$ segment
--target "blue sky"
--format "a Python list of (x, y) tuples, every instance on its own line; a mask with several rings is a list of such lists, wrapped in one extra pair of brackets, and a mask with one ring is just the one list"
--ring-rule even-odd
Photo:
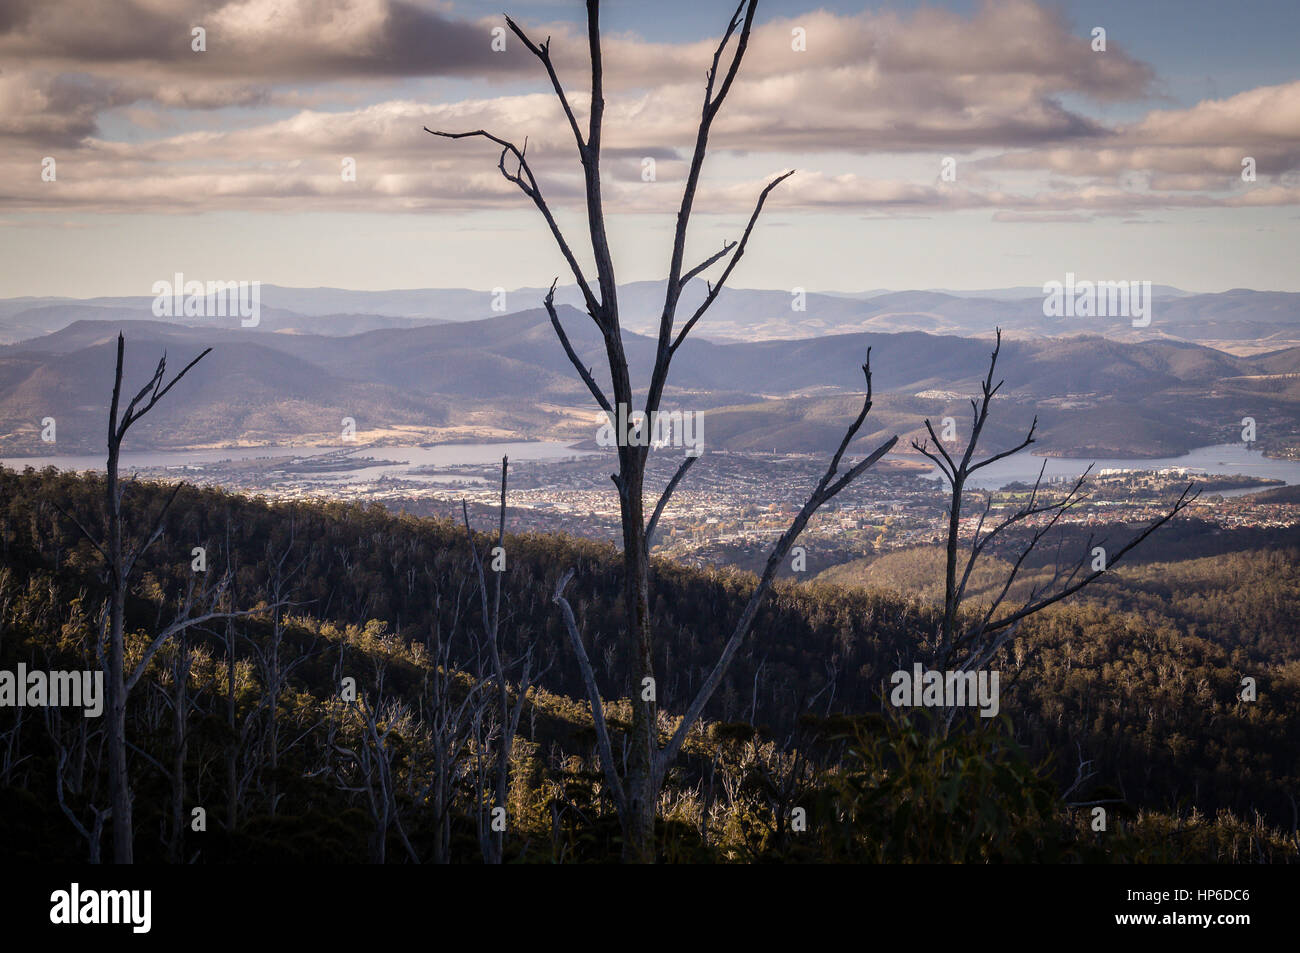
[[(799, 171), (774, 194), (731, 285), (819, 290), (1036, 285), (1074, 273), (1103, 280), (1148, 280), (1206, 292), (1238, 287), (1300, 291), (1293, 260), (1300, 226), (1300, 4), (1181, 2), (824, 3), (760, 2), (753, 42), (712, 138), (689, 248), (702, 257), (739, 233), (763, 184), (788, 167)], [(510, 35), (504, 55), (489, 48), (500, 4), (341, 0), (180, 0), (164, 6), (102, 1), (115, 15), (92, 30), (85, 1), (18, 4), (0, 27), (3, 186), (0, 190), (0, 295), (146, 294), (154, 281), (180, 270), (197, 278), (365, 288), (536, 286), (567, 273), (534, 207), (496, 173), (496, 152), (479, 142), (434, 140), (420, 126), (487, 127), (528, 147), (545, 192), (575, 246), (586, 247), (576, 156), (541, 66)], [(606, 205), (621, 281), (661, 278), (710, 53), (731, 11), (730, 3), (605, 3), (602, 15), (607, 64)], [(578, 114), (585, 115), (585, 29), (581, 4), (525, 1), (506, 6), (536, 41), (552, 35), (554, 57)], [(1258, 165), (1254, 182), (1242, 182), (1239, 163), (1249, 155)], [(205, 24), (206, 50), (190, 49), (192, 27)], [(1089, 48), (1095, 25), (1107, 30), (1107, 51)], [(790, 49), (795, 26), (806, 31), (806, 50)], [(46, 157), (55, 159), (55, 181), (40, 177)], [(343, 181), (339, 165), (351, 158), (356, 181)], [(954, 159), (955, 182), (941, 177), (944, 158)], [(645, 158), (656, 158), (654, 181), (644, 181)]]

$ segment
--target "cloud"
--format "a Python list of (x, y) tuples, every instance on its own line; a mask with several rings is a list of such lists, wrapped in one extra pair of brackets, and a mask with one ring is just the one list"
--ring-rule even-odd
[[(491, 49), (491, 28), (500, 20), (460, 20), (434, 4), (392, 0), (176, 0), (165, 3), (135, 0), (28, 0), (6, 21), (0, 21), (0, 57), (21, 64), (58, 64), (112, 72), (114, 67), (126, 65), (202, 82), (231, 77), (242, 81), (302, 81), (401, 76), (499, 76), (533, 67), (531, 57), (517, 46), (500, 53)], [(206, 32), (206, 51), (192, 50), (192, 30), (198, 26)]]
[(1243, 158), (1254, 157), (1257, 175), (1281, 175), (1300, 167), (1300, 81), (1286, 84), (1249, 89), (1226, 99), (1206, 100), (1186, 109), (1153, 111), (1134, 123), (1119, 126), (1084, 144), (1012, 152), (977, 162), (981, 167), (1022, 170), (1037, 169), (1077, 176), (1118, 176), (1125, 172), (1166, 173), (1152, 178), (1152, 188), (1227, 188), (1240, 181)]
[[(10, 4), (0, 19), (0, 55), (9, 65), (0, 77), (0, 206), (9, 211), (257, 209), (407, 211), (526, 207), (527, 202), (496, 171), (497, 149), (483, 140), (445, 141), (421, 129), (488, 130), (523, 144), (552, 204), (581, 205), (581, 177), (567, 123), (539, 63), (510, 35), (503, 53), (491, 51), (491, 29), (500, 19), (460, 19), (448, 5), (387, 0), (180, 0), (51, 0)], [(798, 154), (810, 164), (773, 195), (772, 208), (905, 212), (986, 209), (1008, 216), (1123, 215), (1150, 208), (1294, 204), (1297, 189), (1284, 175), (1300, 166), (1300, 82), (1251, 90), (1184, 109), (1159, 109), (1127, 124), (1108, 123), (1069, 103), (1131, 101), (1150, 96), (1154, 72), (1113, 44), (1099, 55), (1055, 6), (1026, 0), (986, 3), (967, 16), (940, 9), (843, 15), (821, 10), (756, 26), (742, 70), (710, 139), (711, 150), (738, 155)], [(703, 75), (718, 38), (663, 44), (611, 32), (603, 44), (606, 67), (605, 190), (610, 211), (673, 212), (695, 134), (703, 95)], [(583, 126), (588, 105), (586, 37), (571, 24), (524, 24), (538, 43), (550, 35), (552, 55)], [(763, 183), (750, 166), (743, 182), (706, 179), (698, 200), (701, 212), (747, 213)], [(863, 172), (863, 156), (918, 154), (916, 179), (874, 178)], [(468, 79), (475, 94), (437, 103), (416, 76)], [(961, 186), (938, 182), (938, 156), (963, 153)], [(1243, 155), (1256, 158), (1261, 181), (1249, 189), (1239, 180)], [(60, 161), (58, 182), (41, 182), (38, 165), (47, 153)], [(642, 157), (658, 160), (659, 182), (641, 182)], [(207, 29), (207, 52), (190, 50), (190, 29)], [(341, 179), (342, 158), (356, 160), (357, 181)], [(495, 96), (483, 81), (506, 81), (509, 90)], [(806, 37), (806, 51), (791, 47), (796, 28)]]
[[(834, 14), (824, 11), (763, 23), (754, 29), (740, 82), (716, 130), (719, 138), (740, 147), (850, 147), (870, 136), (875, 148), (963, 148), (986, 143), (1019, 144), (1090, 134), (1095, 124), (1063, 107), (1056, 98), (1065, 92), (1100, 98), (1131, 98), (1145, 94), (1153, 73), (1117, 48), (1099, 57), (1056, 11), (1031, 0), (988, 2), (972, 17), (926, 9), (906, 19), (891, 13)], [(191, 110), (266, 103), (274, 87), (424, 77), (526, 82), (550, 93), (543, 69), (512, 34), (501, 53), (493, 50), (491, 30), (502, 28), (502, 18), (459, 19), (439, 6), (394, 0), (183, 0), (165, 5), (144, 0), (49, 0), (21, 8), (0, 31), (0, 57), (22, 72), (76, 71), (93, 75), (114, 94), (109, 102), (85, 103), (93, 112), (138, 100)], [(713, 54), (717, 36), (675, 45), (614, 33), (603, 38), (606, 88), (629, 96), (646, 143), (661, 147), (692, 134), (702, 95), (702, 75)], [(552, 53), (577, 109), (586, 112), (588, 62), (584, 32), (564, 23), (524, 25), (537, 43), (550, 36)], [(191, 29), (206, 29), (206, 52), (191, 50)], [(792, 49), (791, 30), (805, 31), (807, 50)]]

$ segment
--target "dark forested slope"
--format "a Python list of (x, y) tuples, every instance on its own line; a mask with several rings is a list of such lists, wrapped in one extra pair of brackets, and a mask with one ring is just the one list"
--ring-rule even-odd
[[(184, 773), (183, 802), (249, 815), (222, 848), (244, 858), (300, 838), (298, 854), (376, 852), (359, 787), (333, 783), (328, 755), (348, 730), (365, 733), (332, 706), (341, 675), (355, 671), (363, 698), (420, 737), (431, 679), (444, 678), (444, 699), (456, 697), (459, 674), (482, 668), (478, 593), (463, 526), (336, 503), (275, 505), (210, 489), (183, 488), (163, 521), (127, 610), (134, 655), (171, 616), (191, 580), (194, 546), (206, 547), (209, 580), (232, 567), (229, 605), (260, 612), (191, 630), (184, 657), (170, 649), (156, 655), (130, 708), (146, 815), (166, 824), (169, 785)], [(1267, 821), (1290, 830), (1300, 757), (1300, 663), (1279, 645), (1294, 642), (1299, 591), (1295, 572), (1279, 573), (1279, 556), (1263, 553), (1231, 555), (1219, 571), (1245, 602), (1214, 606), (1194, 598), (1211, 569), (1191, 562), (1181, 576), (1141, 565), (1091, 602), (1044, 612), (1002, 656), (1002, 714), (1032, 759), (1050, 758), (1058, 790), (1073, 780), (1080, 756), (1092, 762), (1088, 788), (1119, 799), (1128, 810), (1260, 812)], [(706, 714), (715, 726), (748, 725), (741, 736), (807, 746), (809, 721), (883, 712), (882, 686), (891, 672), (927, 658), (935, 616), (920, 596), (820, 584), (779, 584)], [(620, 635), (620, 562), (613, 548), (559, 535), (507, 536), (502, 647), (513, 660), (530, 654), (534, 686), (521, 731), (524, 811), (545, 828), (544, 779), (564, 764), (592, 784), (593, 751), (584, 692), (551, 595), (558, 575), (577, 570), (568, 592), (619, 738), (618, 702), (631, 693)], [(93, 667), (96, 620), (104, 589), (98, 555), (74, 525), (100, 526), (101, 480), (50, 471), (0, 474), (0, 666)], [(662, 709), (680, 714), (728, 636), (754, 577), (658, 564), (654, 610)], [(67, 830), (69, 857), (79, 841), (49, 791), (59, 757), (48, 745), (71, 729), (0, 710), (4, 814), (17, 826), (33, 811)], [(182, 657), (194, 708), (179, 773), (169, 707)], [(136, 483), (126, 493), (137, 534), (154, 524), (170, 488)], [(677, 791), (691, 791), (719, 768), (724, 749), (692, 747)], [(94, 805), (92, 782), (75, 792), (64, 761), (65, 794), (84, 820)], [(295, 826), (325, 810), (361, 812), (323, 824), (319, 837)], [(392, 817), (427, 805), (413, 788), (395, 801)], [(238, 749), (237, 790), (228, 791), (223, 763)], [(286, 605), (278, 615), (267, 610), (278, 573)], [(1246, 675), (1259, 683), (1256, 702), (1237, 698)], [(282, 686), (273, 705), (264, 690), (272, 678)], [(278, 747), (280, 760), (268, 768), (267, 744)], [(15, 743), (28, 754), (25, 765), (12, 758)], [(1267, 638), (1247, 638), (1254, 628), (1268, 628)]]

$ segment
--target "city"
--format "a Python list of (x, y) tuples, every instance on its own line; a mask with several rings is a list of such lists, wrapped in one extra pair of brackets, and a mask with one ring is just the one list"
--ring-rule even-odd
[[(825, 458), (816, 454), (709, 451), (691, 466), (664, 510), (652, 544), (655, 555), (698, 566), (732, 566), (759, 571), (773, 542), (785, 531), (826, 467)], [(364, 445), (301, 456), (140, 468), (139, 477), (222, 487), (274, 500), (340, 500), (363, 505), (379, 504), (395, 512), (462, 520), (462, 500), (481, 529), (499, 504), (500, 467), (471, 464), (413, 467), (403, 475), (349, 476), (357, 471), (403, 463), (401, 449)], [(929, 464), (917, 454), (889, 456), (812, 517), (800, 538), (807, 575), (862, 556), (939, 543), (946, 529), (947, 490)], [(1188, 514), (1223, 528), (1285, 528), (1300, 525), (1300, 496), (1276, 501), (1256, 499), (1251, 493), (1281, 486), (1281, 481), (1239, 475), (1225, 476), (1172, 468), (1148, 470), (1110, 468), (1090, 472), (1077, 501), (1057, 520), (1060, 527), (1143, 523), (1158, 518), (1190, 482), (1201, 493)], [(609, 476), (617, 463), (612, 449), (553, 460), (512, 460), (508, 467), (507, 531), (557, 533), (613, 542), (620, 540), (618, 500)], [(1033, 486), (1015, 481), (967, 502), (959, 536), (969, 538), (976, 530), (985, 501), (992, 503), (985, 529), (1026, 502)], [(684, 459), (680, 448), (650, 453), (646, 482), (648, 499), (656, 500)], [(1046, 477), (1039, 491), (1039, 503), (1058, 499), (1072, 488), (1072, 478)], [(1033, 528), (1051, 517), (1045, 514), (1023, 520), (1023, 528)], [(800, 572), (784, 566), (782, 576)]]

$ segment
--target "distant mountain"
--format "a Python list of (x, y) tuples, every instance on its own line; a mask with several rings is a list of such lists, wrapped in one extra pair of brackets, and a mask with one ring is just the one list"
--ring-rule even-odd
[[(311, 362), (276, 349), (224, 336), (229, 333), (207, 331), (207, 340), (215, 344), (213, 352), (186, 376), (184, 383), (131, 432), (136, 447), (179, 447), (239, 442), (278, 443), (296, 436), (339, 432), (342, 417), (384, 421), (387, 426), (440, 424), (448, 420), (449, 404), (432, 397), (404, 393), (381, 382), (337, 376)], [(102, 450), (108, 398), (112, 391), (117, 324), (82, 322), (69, 330), (83, 342), (54, 352), (0, 347), (0, 446), (36, 453), (54, 452), (38, 438), (41, 419), (55, 418), (58, 453)], [(199, 352), (205, 342), (178, 342), (173, 335), (148, 333), (139, 323), (124, 325), (128, 340), (125, 376), (129, 388), (147, 380), (165, 349), (174, 373)]]
[[(0, 348), (0, 448), (10, 453), (49, 451), (38, 441), (39, 421), (49, 415), (58, 419), (59, 451), (100, 447), (117, 331), (127, 334), (130, 380), (144, 380), (164, 350), (176, 363), (210, 345), (215, 351), (134, 437), (140, 447), (244, 442), (295, 443), (337, 434), (341, 417), (352, 416), (364, 432), (473, 426), (502, 437), (591, 439), (594, 406), (560, 346), (544, 310), (536, 309), (477, 321), (379, 329), (345, 337), (253, 329), (203, 328), (156, 320), (80, 321), (36, 339)], [(1300, 347), (1244, 358), (1187, 342), (1160, 339), (1132, 342), (1095, 337), (1006, 339), (998, 371), (1005, 399), (989, 439), (1013, 440), (1036, 413), (1040, 418), (1040, 450), (1065, 454), (1157, 456), (1236, 437), (1242, 415), (1265, 421), (1269, 439), (1300, 439)], [(988, 361), (989, 342), (960, 336), (870, 331), (738, 344), (694, 339), (675, 356), (667, 405), (709, 411), (707, 440), (712, 448), (822, 450), (833, 445), (856, 409), (862, 386), (860, 365), (870, 347), (878, 400), (870, 427), (920, 437), (923, 417), (952, 416), (964, 425)], [(588, 316), (566, 305), (557, 309), (581, 361), (605, 384), (603, 342)], [(624, 341), (635, 381), (645, 386), (655, 351), (654, 338), (627, 332)]]
[[(697, 337), (717, 341), (754, 341), (812, 337), (853, 332), (921, 332), (985, 338), (998, 326), (1011, 337), (1064, 337), (1099, 334), (1112, 339), (1142, 341), (1160, 338), (1210, 344), (1237, 352), (1277, 349), (1300, 343), (1300, 294), (1237, 289), (1217, 294), (1195, 294), (1156, 284), (1151, 325), (1135, 329), (1128, 317), (1044, 317), (1042, 290), (1031, 286), (980, 291), (876, 291), (826, 293), (724, 288), (697, 330)], [(489, 291), (442, 289), (363, 291), (323, 288), (303, 289), (261, 285), (261, 329), (302, 334), (347, 336), (371, 330), (474, 321), (541, 308), (546, 289), (536, 288)], [(31, 298), (0, 300), (0, 343), (12, 343), (48, 334), (80, 320), (155, 320), (150, 296), (87, 299)], [(654, 335), (663, 303), (663, 282), (633, 282), (620, 287), (620, 311), (627, 330)], [(683, 322), (706, 297), (706, 282), (696, 279), (684, 290), (679, 313)], [(238, 328), (239, 318), (167, 318), (172, 323), (208, 327)], [(556, 303), (586, 310), (576, 285), (557, 288)]]
[[(293, 355), (341, 377), (379, 381), (402, 390), (479, 397), (585, 394), (542, 309), (477, 321), (372, 331), (347, 337), (269, 334), (263, 328), (218, 330), (151, 321), (117, 322), (81, 321), (58, 332), (0, 350), (2, 354), (64, 354), (114, 338), (117, 330), (162, 345), (200, 347), (225, 341), (245, 343)], [(867, 332), (790, 340), (729, 344), (694, 338), (674, 359), (672, 383), (681, 391), (728, 390), (776, 397), (860, 390), (862, 358), (874, 347), (876, 388), (885, 393), (972, 389), (986, 368), (988, 341), (916, 332)], [(1266, 372), (1286, 362), (1282, 354), (1247, 360), (1184, 342), (1156, 340), (1130, 344), (1093, 337), (1005, 341), (1000, 366), (1013, 391), (1041, 397), (1123, 390), (1139, 395), (1183, 383)], [(604, 362), (603, 342), (589, 317), (563, 305), (557, 311), (583, 362), (599, 370)], [(644, 381), (652, 364), (656, 341), (645, 335), (625, 332), (625, 347), (635, 375)]]

